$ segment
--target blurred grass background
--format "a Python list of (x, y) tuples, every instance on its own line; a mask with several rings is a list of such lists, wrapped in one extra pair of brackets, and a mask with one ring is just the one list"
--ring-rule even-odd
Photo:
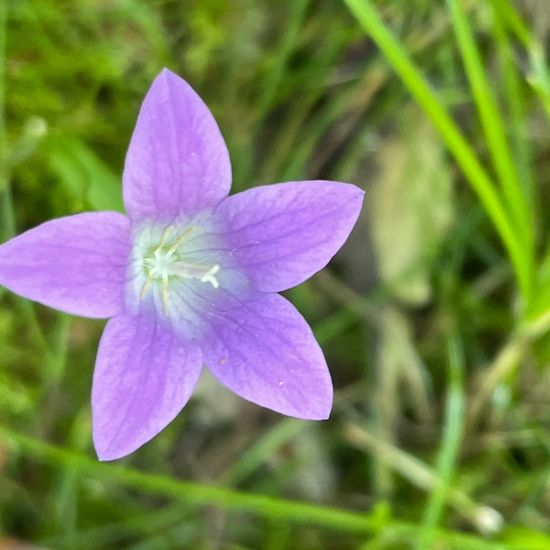
[(0, 0), (0, 241), (50, 218), (91, 209), (121, 209), (120, 172), (139, 105), (153, 77), (166, 65), (189, 81), (213, 110), (232, 153), (235, 191), (274, 181), (321, 178), (355, 182), (367, 191), (365, 212), (349, 242), (328, 269), (288, 294), (312, 325), (328, 359), (337, 392), (333, 416), (324, 424), (288, 419), (246, 403), (206, 378), (180, 417), (156, 439), (120, 463), (99, 464), (91, 447), (89, 398), (95, 350), (104, 323), (68, 317), (0, 291), (0, 549), (176, 549), (550, 549), (550, 256), (548, 249), (550, 76), (546, 56), (550, 18), (547, 0), (183, 0)]

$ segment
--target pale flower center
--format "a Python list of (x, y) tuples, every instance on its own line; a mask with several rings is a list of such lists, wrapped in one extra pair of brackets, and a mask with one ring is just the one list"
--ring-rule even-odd
[(169, 302), (170, 281), (174, 279), (186, 280), (197, 280), (211, 285), (215, 288), (219, 288), (219, 282), (216, 275), (220, 270), (219, 264), (197, 263), (190, 262), (185, 260), (185, 255), (180, 248), (194, 230), (194, 226), (190, 226), (181, 235), (172, 238), (175, 230), (174, 226), (167, 226), (157, 247), (150, 247), (144, 255), (142, 265), (146, 280), (141, 291), (140, 298), (144, 299), (154, 283), (160, 283), (163, 307), (166, 314)]

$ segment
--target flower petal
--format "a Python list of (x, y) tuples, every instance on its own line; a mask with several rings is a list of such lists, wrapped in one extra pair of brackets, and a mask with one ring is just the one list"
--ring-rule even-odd
[(143, 102), (127, 154), (123, 177), (126, 210), (132, 219), (147, 219), (170, 220), (182, 214), (190, 214), (210, 206), (215, 206), (228, 194), (231, 183), (231, 167), (227, 148), (214, 118), (202, 100), (184, 80), (165, 68), (156, 78)]
[(80, 214), (49, 221), (16, 237), (0, 246), (0, 284), (20, 295), (65, 312), (86, 317), (100, 318), (114, 316), (123, 310), (123, 288), (126, 278), (127, 264), (130, 248), (128, 219), (121, 214), (113, 212), (97, 212)]
[(162, 323), (155, 315), (142, 314), (138, 316), (120, 315), (109, 321), (101, 340), (94, 375), (92, 397), (93, 421), (93, 438), (99, 460), (113, 460), (131, 453), (155, 436), (170, 423), (186, 404), (198, 379), (201, 369), (201, 352), (195, 344), (184, 344), (174, 334), (166, 323)]
[(226, 219), (228, 243), (232, 251), (231, 265), (245, 271), (256, 289), (268, 292), (278, 292), (299, 284), (324, 267), (345, 242), (359, 215), (364, 195), (363, 191), (354, 185), (327, 181), (305, 181), (271, 185), (254, 188), (226, 199), (216, 208), (216, 212)]
[(203, 353), (205, 364), (223, 384), (242, 397), (260, 405), (290, 416), (307, 419), (326, 419), (331, 412), (333, 390), (329, 372), (322, 352), (305, 320), (287, 300), (277, 294), (258, 294), (246, 301), (241, 301), (236, 298), (224, 300), (223, 306), (218, 306), (216, 319), (203, 343)]

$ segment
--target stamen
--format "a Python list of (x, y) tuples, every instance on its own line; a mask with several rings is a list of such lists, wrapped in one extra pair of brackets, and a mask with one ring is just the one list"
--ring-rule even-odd
[(169, 296), (168, 279), (168, 275), (164, 273), (162, 280), (162, 293), (163, 311), (165, 315), (167, 314), (168, 310)]
[(155, 251), (155, 253), (160, 252), (164, 246), (167, 240), (170, 235), (174, 230), (174, 226), (172, 225), (168, 225), (163, 232), (160, 243)]
[(177, 240), (172, 245), (166, 254), (171, 255), (177, 251), (178, 247), (186, 240), (189, 235), (189, 234), (193, 232), (195, 228), (194, 226), (189, 226)]
[(144, 285), (140, 294), (140, 299), (143, 300), (147, 294), (151, 287), (154, 279), (151, 271), (149, 274), (147, 280)]

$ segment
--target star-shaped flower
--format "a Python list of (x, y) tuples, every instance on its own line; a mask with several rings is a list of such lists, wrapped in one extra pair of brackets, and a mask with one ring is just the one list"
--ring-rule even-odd
[(100, 342), (94, 374), (92, 397), (94, 445), (101, 460), (113, 460), (128, 455), (156, 435), (180, 412), (190, 397), (204, 365), (224, 384), (243, 398), (284, 414), (305, 419), (327, 419), (332, 405), (332, 384), (323, 354), (305, 320), (287, 300), (277, 294), (304, 281), (325, 266), (343, 244), (357, 220), (364, 195), (355, 185), (326, 181), (291, 182), (254, 188), (230, 197), (231, 171), (228, 151), (215, 120), (201, 99), (184, 80), (164, 69), (154, 81), (142, 105), (128, 151), (123, 174), (124, 199), (128, 217), (115, 212), (84, 213), (49, 221), (0, 246), (0, 283), (20, 295), (65, 312), (90, 318), (110, 318)]

